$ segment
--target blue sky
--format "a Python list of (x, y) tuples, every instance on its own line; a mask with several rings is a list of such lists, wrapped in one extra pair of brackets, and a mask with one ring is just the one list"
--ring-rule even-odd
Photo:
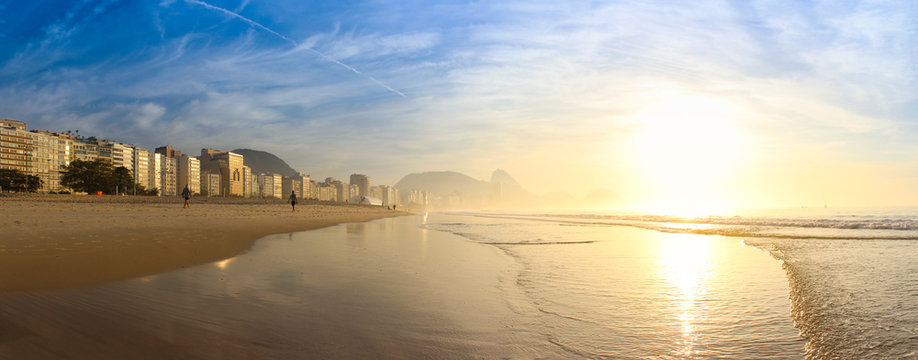
[[(178, 0), (146, 1), (84, 0), (0, 3), (0, 117), (26, 121), (31, 129), (70, 130), (150, 148), (167, 144), (194, 154), (202, 148), (253, 148), (273, 152), (312, 176), (345, 178), (352, 172), (368, 173), (373, 181), (392, 184), (409, 172), (453, 169), (484, 179), (496, 168), (504, 168), (537, 193), (563, 191), (579, 197), (596, 188), (610, 188), (628, 198), (647, 198), (668, 191), (693, 191), (660, 181), (657, 188), (648, 187), (648, 178), (681, 176), (655, 165), (637, 164), (638, 153), (650, 151), (634, 142), (665, 138), (685, 124), (717, 127), (687, 140), (675, 140), (653, 147), (681, 162), (698, 162), (699, 171), (730, 167), (716, 179), (698, 178), (698, 182), (717, 183), (721, 196), (764, 205), (820, 203), (834, 199), (847, 204), (918, 204), (918, 97), (918, 7), (909, 1), (672, 1), (380, 1)], [(708, 154), (679, 150), (699, 143), (723, 145)], [(728, 117), (729, 122), (705, 123), (708, 116)], [(721, 160), (715, 153), (740, 154)], [(703, 110), (688, 104), (708, 104)]]

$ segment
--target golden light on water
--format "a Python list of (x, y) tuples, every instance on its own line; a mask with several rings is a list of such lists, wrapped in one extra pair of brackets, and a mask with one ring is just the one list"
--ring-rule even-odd
[(712, 256), (711, 239), (707, 237), (687, 234), (668, 235), (660, 241), (660, 266), (664, 273), (664, 277), (672, 289), (670, 294), (673, 304), (674, 317), (680, 322), (682, 339), (678, 355), (683, 356), (688, 356), (692, 353), (697, 336), (697, 323), (701, 315), (695, 304), (699, 297), (706, 292), (705, 285), (711, 270), (710, 262)]
[(731, 104), (708, 96), (693, 96), (679, 98), (655, 104), (635, 116), (640, 128), (632, 138), (634, 157), (646, 193), (650, 194), (641, 206), (644, 210), (686, 217), (712, 215), (734, 207), (724, 190), (744, 152), (745, 137), (732, 119), (736, 112)]

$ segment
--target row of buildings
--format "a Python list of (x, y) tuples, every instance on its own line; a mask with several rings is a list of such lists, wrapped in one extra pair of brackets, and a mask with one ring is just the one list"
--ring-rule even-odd
[(291, 176), (268, 173), (253, 174), (243, 155), (231, 152), (203, 148), (199, 156), (191, 156), (168, 146), (159, 147), (152, 151), (132, 145), (89, 137), (83, 137), (70, 132), (62, 133), (26, 129), (26, 123), (13, 120), (0, 120), (0, 169), (13, 169), (29, 175), (36, 175), (43, 181), (41, 192), (57, 192), (69, 190), (60, 183), (62, 169), (75, 160), (93, 161), (99, 159), (110, 162), (114, 167), (125, 167), (131, 172), (136, 183), (148, 189), (157, 189), (160, 196), (174, 196), (182, 193), (183, 188), (187, 185), (192, 193), (207, 196), (261, 197), (286, 199), (292, 191), (300, 199), (316, 199), (324, 201), (345, 202), (356, 196), (368, 196), (380, 199), (383, 206), (396, 206), (403, 202), (422, 206), (429, 204), (429, 194), (421, 191), (407, 191), (402, 197), (397, 189), (389, 186), (371, 186), (368, 175), (352, 174), (348, 184), (330, 177), (320, 182), (311, 179), (309, 175), (302, 173)]

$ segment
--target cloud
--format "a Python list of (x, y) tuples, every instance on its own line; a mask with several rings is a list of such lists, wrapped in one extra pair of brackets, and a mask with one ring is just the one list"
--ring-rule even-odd
[[(895, 134), (895, 149), (904, 154), (915, 148), (914, 116), (916, 68), (914, 10), (887, 4), (862, 3), (856, 7), (771, 1), (690, 3), (511, 1), (492, 3), (422, 3), (390, 8), (374, 2), (338, 4), (321, 9), (296, 3), (261, 3), (244, 0), (216, 5), (201, 0), (165, 1), (155, 4), (117, 7), (129, 21), (116, 21), (102, 16), (114, 1), (75, 2), (53, 16), (32, 21), (34, 37), (18, 41), (0, 68), (0, 117), (14, 117), (51, 130), (74, 127), (151, 148), (169, 142), (187, 151), (203, 147), (250, 147), (274, 152), (315, 175), (345, 176), (349, 168), (371, 169), (375, 178), (395, 180), (405, 172), (450, 168), (487, 175), (495, 167), (523, 166), (519, 158), (544, 157), (538, 171), (568, 166), (564, 159), (615, 154), (617, 142), (627, 138), (639, 124), (634, 114), (674, 97), (711, 96), (745, 109), (734, 121), (769, 141), (818, 142), (849, 156)], [(540, 177), (527, 168), (525, 181), (546, 189), (564, 181), (561, 170)], [(127, 47), (111, 46), (103, 33), (134, 29), (139, 35)]]
[[(260, 23), (243, 16), (235, 12), (219, 7), (210, 4), (199, 0), (184, 0), (190, 3), (204, 7), (227, 15), (241, 20), (252, 26), (270, 33), (292, 44), (294, 48), (303, 48), (294, 40)], [(315, 49), (309, 47), (304, 49), (309, 51), (328, 61), (338, 65), (356, 74), (365, 76), (369, 80), (391, 92), (403, 97), (407, 97), (405, 94), (380, 81), (372, 76), (364, 74), (359, 70), (349, 65), (344, 63), (337, 59)]]

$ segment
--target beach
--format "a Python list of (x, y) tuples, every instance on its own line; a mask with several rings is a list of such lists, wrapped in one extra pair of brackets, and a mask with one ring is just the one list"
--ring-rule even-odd
[[(855, 213), (846, 210), (697, 219), (590, 214), (557, 216), (485, 213), (424, 213), (411, 215), (375, 208), (312, 204), (293, 215), (283, 202), (247, 203), (229, 199), (192, 202), (192, 209), (212, 212), (212, 216), (181, 210), (181, 203), (152, 199), (142, 205), (123, 198), (82, 198), (77, 201), (24, 199), (3, 201), (4, 212), (15, 208), (19, 217), (4, 217), (3, 266), (4, 291), (0, 293), (0, 358), (97, 359), (317, 359), (336, 358), (541, 359), (600, 358), (633, 359), (749, 359), (915, 358), (916, 323), (914, 254), (917, 222), (913, 211), (896, 210)], [(159, 227), (147, 225), (142, 235), (132, 234), (123, 222), (137, 218), (173, 218), (215, 222), (197, 233), (174, 219)], [(57, 215), (81, 231), (64, 236)], [(41, 238), (46, 233), (60, 235), (56, 240)]]
[(540, 315), (515, 284), (519, 269), (513, 259), (496, 248), (468, 242), (452, 234), (422, 229), (423, 216), (403, 216), (365, 222), (341, 224), (316, 230), (267, 236), (257, 241), (249, 251), (224, 260), (119, 281), (61, 289), (0, 293), (0, 358), (95, 359), (281, 359), (376, 358), (399, 359), (540, 358), (567, 359), (573, 355), (549, 343), (533, 321)]
[(572, 226), (550, 222), (444, 214), (417, 214), (265, 236), (239, 254), (201, 264), (117, 280), (63, 288), (0, 293), (0, 358), (139, 359), (181, 358), (196, 359), (315, 359), (338, 358), (437, 359), (704, 358), (750, 358), (789, 359), (803, 357), (804, 342), (791, 322), (786, 275), (768, 253), (729, 238), (687, 234), (671, 234), (618, 226)]
[(192, 197), (190, 209), (182, 209), (182, 199), (178, 197), (47, 195), (24, 195), (2, 194), (0, 198), (0, 225), (3, 240), (0, 244), (0, 292), (47, 289), (88, 285), (136, 277), (226, 259), (249, 249), (256, 240), (269, 234), (286, 233), (319, 228), (345, 222), (359, 222), (408, 213), (378, 207), (325, 204), (307, 201), (298, 205), (296, 213), (280, 199), (251, 199)]

